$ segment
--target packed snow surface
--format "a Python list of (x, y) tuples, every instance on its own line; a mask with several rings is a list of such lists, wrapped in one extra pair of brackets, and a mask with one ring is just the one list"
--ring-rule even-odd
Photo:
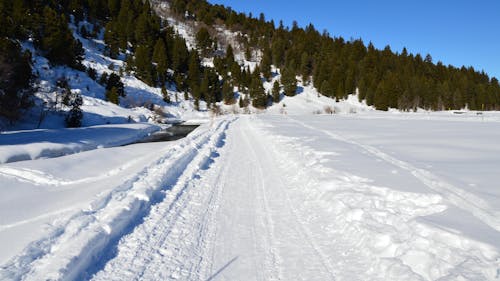
[(312, 115), (246, 115), (218, 118), (205, 123), (185, 138), (174, 142), (141, 144), (123, 147), (103, 148), (57, 158), (0, 164), (0, 279), (15, 280), (343, 280), (498, 280), (500, 276), (500, 190), (498, 186), (498, 173), (500, 165), (500, 123), (498, 119), (470, 114), (406, 114), (367, 112), (362, 114)]

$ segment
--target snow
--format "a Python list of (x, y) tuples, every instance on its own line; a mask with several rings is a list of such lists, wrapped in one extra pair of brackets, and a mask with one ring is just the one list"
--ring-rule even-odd
[[(169, 84), (167, 88), (172, 104), (164, 103), (160, 88), (149, 86), (123, 70), (125, 53), (115, 59), (105, 56), (103, 39), (84, 39), (74, 32), (85, 48), (84, 66), (95, 68), (98, 75), (114, 73), (121, 74), (127, 96), (117, 105), (104, 101), (105, 89), (83, 72), (60, 66), (51, 66), (45, 58), (34, 52), (34, 69), (38, 76), (37, 103), (53, 107), (45, 113), (35, 106), (18, 125), (0, 134), (0, 280), (367, 280), (498, 280), (500, 276), (500, 192), (497, 181), (500, 164), (500, 112), (453, 111), (380, 112), (358, 99), (357, 92), (340, 101), (320, 95), (312, 85), (299, 80), (297, 95), (282, 99), (265, 110), (220, 104), (223, 116), (208, 111), (204, 102), (200, 103), (201, 112), (194, 110), (193, 102)], [(83, 96), (84, 128), (64, 129), (64, 106), (55, 106), (57, 80), (65, 76), (71, 89)], [(185, 138), (171, 142), (129, 144), (165, 127), (156, 123), (167, 121), (200, 126)], [(257, 53), (253, 61), (247, 61), (236, 39), (240, 35), (219, 25), (214, 29), (224, 41), (219, 48), (230, 42), (235, 48), (236, 59), (242, 66), (254, 69), (262, 55)], [(189, 48), (194, 49), (196, 22), (182, 21), (164, 17), (186, 41)], [(279, 71), (275, 69), (271, 82), (263, 81), (265, 90), (271, 92), (274, 81), (280, 81)], [(203, 59), (204, 66), (213, 66), (213, 59)], [(33, 51), (32, 43), (26, 41), (22, 46)], [(162, 2), (158, 9), (168, 10), (168, 3)]]
[(13, 131), (6, 132), (1, 134), (0, 143), (0, 164), (3, 163), (44, 158), (50, 158), (100, 148), (129, 144), (141, 139), (150, 134), (161, 129), (159, 126), (145, 123), (133, 123), (129, 124), (103, 125), (69, 129), (41, 129), (35, 130)]
[[(500, 192), (497, 185), (500, 162), (499, 132), (500, 114), (493, 112), (480, 116), (474, 112), (404, 113), (374, 111), (355, 100), (346, 100), (339, 114), (311, 114), (311, 110), (332, 102), (323, 97), (311, 102), (309, 110), (296, 106), (291, 98), (285, 100), (289, 113), (230, 116), (200, 120), (201, 126), (185, 138), (177, 141), (97, 149), (61, 157), (4, 164), (0, 165), (0, 279), (27, 280), (73, 280), (77, 279), (114, 280), (496, 280), (500, 275)], [(116, 127), (99, 128), (91, 134), (95, 143), (109, 139), (99, 133)], [(59, 132), (69, 139), (72, 130)], [(44, 130), (31, 133), (43, 135)]]

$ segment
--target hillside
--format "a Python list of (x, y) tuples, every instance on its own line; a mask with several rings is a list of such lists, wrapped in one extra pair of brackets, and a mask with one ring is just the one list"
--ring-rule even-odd
[[(295, 25), (291, 28), (265, 20), (264, 14), (257, 19), (221, 6), (204, 2), (180, 0), (144, 2), (72, 0), (56, 6), (49, 1), (37, 3), (3, 0), (0, 12), (7, 28), (2, 31), (2, 81), (18, 81), (2, 87), (0, 117), (3, 130), (87, 126), (113, 123), (146, 122), (161, 123), (203, 118), (222, 113), (268, 112), (284, 113), (283, 105), (297, 105), (302, 108), (301, 112), (324, 113), (345, 107), (344, 112), (357, 112), (359, 107), (386, 110), (393, 108), (404, 110), (489, 110), (498, 109), (500, 102), (500, 87), (497, 80), (470, 68), (459, 68), (433, 63), (430, 54), (424, 58), (405, 52), (396, 55), (388, 47), (379, 51), (359, 40), (346, 41), (342, 38), (332, 38), (326, 33), (320, 34), (311, 24), (304, 30)], [(309, 97), (300, 94), (322, 97), (318, 105), (312, 105)], [(352, 104), (352, 95), (358, 99), (352, 110), (341, 104)], [(71, 46), (71, 52), (62, 51), (65, 46)]]

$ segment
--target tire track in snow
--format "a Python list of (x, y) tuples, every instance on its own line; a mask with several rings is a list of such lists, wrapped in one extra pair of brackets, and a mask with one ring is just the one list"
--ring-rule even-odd
[[(279, 251), (276, 246), (276, 240), (274, 228), (274, 223), (269, 206), (269, 201), (267, 197), (265, 188), (266, 188), (264, 180), (265, 175), (259, 162), (259, 158), (252, 144), (249, 143), (248, 132), (242, 131), (244, 138), (245, 142), (250, 149), (253, 157), (252, 161), (257, 168), (258, 172), (259, 184), (258, 188), (262, 195), (262, 203), (264, 208), (265, 216), (265, 227), (267, 232), (267, 236), (269, 240), (267, 245), (269, 254), (271, 260), (269, 265), (268, 263), (268, 268), (273, 269), (269, 278), (269, 280), (283, 280), (283, 274), (281, 269), (282, 259), (280, 255)], [(247, 128), (249, 128), (249, 124), (248, 119), (244, 119), (247, 123)]]
[[(327, 256), (316, 244), (310, 230), (308, 228), (305, 224), (299, 213), (299, 212), (292, 202), (289, 194), (285, 187), (286, 186), (281, 177), (278, 177), (278, 183), (277, 188), (279, 189), (280, 193), (284, 195), (284, 201), (286, 204), (286, 208), (291, 211), (294, 220), (299, 227), (300, 235), (304, 237), (306, 242), (313, 250), (320, 259), (320, 261), (323, 266), (330, 275), (331, 279), (329, 280), (335, 280), (335, 276), (334, 272), (333, 267), (328, 260)], [(259, 147), (266, 152), (265, 155), (267, 157), (272, 154), (265, 147), (261, 146)], [(264, 174), (262, 170), (262, 166), (258, 163), (256, 164), (259, 168), (261, 178), (264, 178)], [(247, 128), (251, 128), (255, 131), (255, 127), (247, 121)], [(257, 160), (257, 155), (252, 145), (249, 145), (253, 153)], [(274, 168), (272, 174), (277, 175), (280, 173), (274, 172)], [(264, 187), (262, 190), (265, 193)], [(253, 136), (254, 139), (257, 136)], [(249, 138), (245, 138), (246, 140)]]
[(428, 171), (414, 166), (409, 163), (405, 162), (387, 154), (372, 146), (360, 143), (346, 138), (334, 133), (304, 123), (292, 118), (288, 119), (304, 127), (324, 134), (338, 141), (341, 141), (359, 147), (374, 156), (395, 166), (407, 171), (411, 174), (418, 180), (448, 200), (450, 203), (459, 208), (472, 213), (477, 218), (494, 229), (500, 232), (500, 212), (496, 212), (492, 210), (488, 203), (479, 197), (449, 183)]
[(203, 186), (196, 186), (206, 169), (210, 171), (211, 164), (218, 156), (217, 151), (223, 144), (228, 123), (221, 130), (221, 134), (214, 135), (206, 149), (202, 150), (187, 167), (172, 190), (163, 201), (153, 207), (150, 213), (138, 227), (129, 235), (123, 238), (118, 247), (118, 255), (107, 263), (104, 269), (95, 275), (94, 280), (121, 280), (128, 279), (167, 280), (173, 279), (198, 280), (207, 266), (203, 264), (207, 249), (207, 240), (212, 237), (213, 217), (216, 210), (216, 202), (220, 186), (207, 184)]
[(142, 219), (156, 203), (164, 199), (164, 191), (172, 187), (179, 177), (179, 171), (183, 171), (199, 154), (199, 150), (211, 144), (210, 140), (218, 137), (224, 130), (223, 126), (228, 121), (221, 121), (215, 129), (195, 130), (191, 136), (180, 141), (178, 146), (161, 152), (165, 154), (137, 175), (118, 187), (106, 197), (93, 204), (93, 209), (80, 212), (67, 221), (56, 227), (52, 235), (39, 241), (33, 242), (23, 253), (1, 268), (0, 279), (44, 280), (48, 279), (66, 280), (85, 279), (104, 261), (113, 249), (119, 238), (131, 231)]

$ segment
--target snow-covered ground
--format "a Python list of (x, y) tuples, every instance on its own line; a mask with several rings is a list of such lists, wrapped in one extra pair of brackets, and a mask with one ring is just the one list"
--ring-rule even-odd
[(79, 128), (25, 130), (23, 131), (11, 131), (2, 133), (0, 139), (0, 164), (11, 162), (44, 158), (51, 158), (75, 153), (99, 148), (116, 146), (129, 144), (141, 139), (150, 134), (161, 129), (160, 126), (144, 123), (132, 123), (128, 124), (102, 125)]
[(498, 170), (500, 166), (500, 119), (497, 113), (415, 113), (377, 112), (368, 110), (353, 114), (316, 115), (308, 114), (247, 115), (218, 118), (202, 125), (187, 137), (176, 142), (139, 144), (123, 147), (103, 148), (57, 158), (25, 161), (0, 165), (0, 280), (82, 280), (365, 280), (496, 280), (500, 278), (500, 190), (498, 186)]

